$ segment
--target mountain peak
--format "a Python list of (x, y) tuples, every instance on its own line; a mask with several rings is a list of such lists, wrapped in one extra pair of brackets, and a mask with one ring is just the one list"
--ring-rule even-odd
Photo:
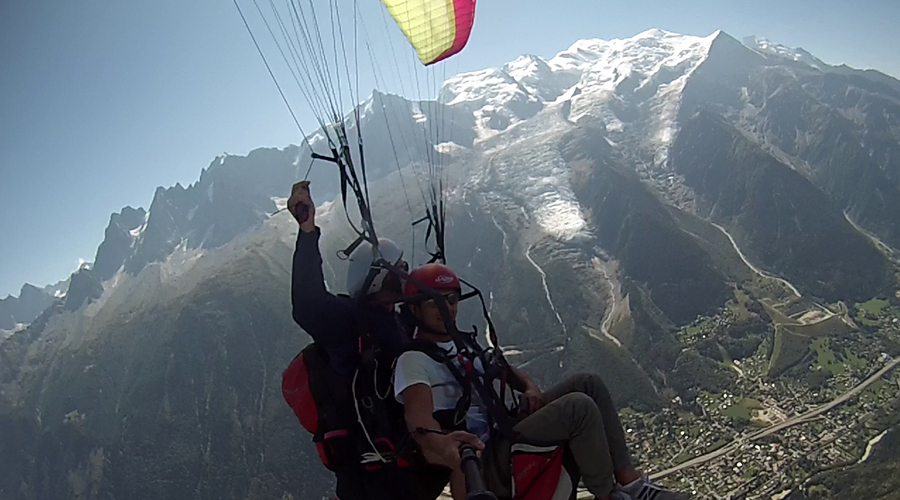
[(716, 40), (723, 40), (732, 41), (739, 44), (742, 43), (738, 39), (734, 37), (724, 30), (718, 29), (710, 35), (709, 39), (710, 38), (715, 41)]
[(11, 330), (15, 328), (17, 324), (26, 324), (30, 323), (47, 307), (53, 302), (54, 296), (48, 292), (26, 282), (21, 288), (19, 296), (8, 295), (5, 299), (0, 299), (0, 330)]
[(630, 38), (606, 40), (598, 39), (580, 39), (550, 60), (550, 64), (554, 69), (573, 68), (586, 69), (584, 65), (593, 65), (597, 63), (603, 63), (608, 66), (619, 64), (647, 67), (657, 65), (664, 59), (674, 57), (689, 57), (697, 51), (705, 52), (713, 40), (723, 32), (719, 31), (710, 36), (704, 37), (679, 34), (655, 28), (643, 32)]
[(805, 64), (819, 70), (824, 70), (828, 65), (805, 50), (801, 48), (793, 48), (773, 42), (765, 38), (753, 35), (744, 37), (741, 41), (744, 45), (762, 54)]
[(663, 38), (669, 36), (684, 36), (682, 35), (657, 28), (651, 28), (634, 36), (633, 39), (656, 38)]

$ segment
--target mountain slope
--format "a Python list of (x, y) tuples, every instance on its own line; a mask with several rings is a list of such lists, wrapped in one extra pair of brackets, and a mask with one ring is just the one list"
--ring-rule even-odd
[[(40, 352), (29, 348), (19, 362), (23, 368), (14, 379), (3, 377), (4, 396), (0, 409), (4, 437), (0, 444), (4, 465), (0, 474), (0, 491), (26, 498), (182, 498), (197, 496), (223, 498), (315, 498), (327, 494), (328, 481), (309, 481), (310, 477), (325, 477), (295, 420), (280, 396), (280, 371), (306, 340), (291, 320), (287, 297), (288, 275), (284, 266), (292, 248), (276, 235), (275, 239), (242, 242), (238, 258), (194, 272), (214, 278), (184, 276), (179, 294), (161, 293), (150, 269), (120, 287), (119, 295), (97, 305), (93, 322), (82, 322), (73, 314), (55, 316), (45, 325), (35, 324), (13, 338), (32, 336), (32, 345), (46, 344)], [(130, 299), (128, 295), (143, 289), (143, 303)]]
[(886, 258), (844, 218), (839, 208), (800, 174), (780, 163), (742, 135), (707, 112), (701, 111), (681, 122), (682, 128), (672, 148), (670, 162), (697, 194), (697, 212), (731, 227), (740, 246), (757, 262), (799, 284), (800, 288), (829, 301), (845, 299), (864, 300), (877, 294), (890, 284), (889, 264)]
[[(900, 219), (892, 215), (900, 209), (900, 82), (894, 80), (892, 86), (863, 72), (846, 73), (823, 64), (780, 63), (782, 56), (769, 57), (749, 49), (727, 35), (721, 34), (713, 43), (707, 59), (698, 67), (684, 91), (682, 111), (690, 115), (698, 108), (706, 109), (720, 116), (727, 123), (743, 132), (781, 162), (787, 164), (809, 179), (860, 225), (868, 229), (894, 248), (900, 246)], [(791, 60), (803, 61), (808, 59), (801, 54)]]
[[(761, 304), (766, 298), (785, 306), (785, 317), (818, 302), (861, 302), (897, 290), (890, 247), (898, 248), (897, 85), (887, 76), (828, 66), (810, 54), (756, 39), (742, 44), (721, 31), (704, 38), (651, 30), (623, 40), (581, 40), (549, 60), (529, 54), (501, 67), (459, 75), (445, 82), (438, 102), (417, 102), (377, 92), (359, 106), (376, 228), (402, 245), (414, 265), (427, 261), (423, 227), (410, 227), (424, 212), (421, 188), (429, 160), (443, 167), (447, 214), (447, 262), (481, 290), (508, 358), (546, 387), (580, 371), (598, 372), (609, 384), (616, 404), (669, 423), (703, 414), (701, 397), (753, 381), (743, 373), (772, 350), (773, 319)], [(288, 287), (295, 224), (287, 212), (271, 216), (310, 164), (308, 145), (217, 157), (192, 185), (158, 189), (149, 210), (126, 208), (113, 215), (93, 265), (73, 274), (67, 296), (52, 299), (35, 320), (0, 343), (0, 497), (137, 499), (203, 497), (260, 499), (315, 498), (328, 493), (330, 480), (313, 455), (313, 448), (278, 393), (278, 374), (309, 338), (291, 322)], [(342, 291), (346, 266), (335, 254), (355, 238), (339, 200), (338, 174), (329, 162), (316, 162), (309, 174), (318, 208), (325, 276), (331, 290)], [(461, 310), (460, 326), (485, 329), (480, 306), (474, 299)], [(321, 131), (308, 139), (316, 152), (328, 151)], [(703, 446), (734, 437), (723, 433)], [(357, 123), (347, 119), (352, 143)]]

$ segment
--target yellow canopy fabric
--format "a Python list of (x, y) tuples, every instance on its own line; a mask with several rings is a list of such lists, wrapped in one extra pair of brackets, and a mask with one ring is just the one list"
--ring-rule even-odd
[(385, 5), (415, 50), (421, 62), (427, 66), (458, 53), (466, 45), (474, 20), (475, 0), (381, 0)]

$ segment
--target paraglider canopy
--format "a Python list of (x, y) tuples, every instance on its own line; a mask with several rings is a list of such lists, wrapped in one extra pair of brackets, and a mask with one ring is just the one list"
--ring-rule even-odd
[(465, 47), (473, 26), (476, 0), (382, 0), (412, 46), (413, 46), (422, 64), (429, 65), (447, 58), (457, 53)]
[[(349, 224), (359, 237), (341, 254), (344, 259), (362, 240), (377, 248), (379, 243), (371, 213), (362, 118), (371, 106), (382, 105), (379, 127), (386, 133), (413, 222), (412, 255), (415, 255), (415, 228), (421, 223), (427, 223), (425, 245), (432, 262), (446, 262), (444, 245), (445, 215), (444, 191), (447, 178), (443, 167), (449, 157), (435, 147), (444, 142), (453, 142), (452, 132), (445, 134), (445, 124), (453, 122), (449, 106), (430, 96), (423, 98), (422, 86), (429, 88), (446, 79), (446, 65), (437, 63), (451, 58), (466, 46), (473, 27), (477, 0), (381, 0), (382, 8), (376, 0), (287, 0), (283, 3), (251, 1), (264, 28), (283, 63), (290, 79), (276, 78), (277, 67), (273, 68), (238, 0), (232, 0), (276, 87), (301, 134), (303, 142), (312, 157), (308, 171), (316, 159), (336, 166), (340, 176), (340, 194)], [(408, 102), (416, 125), (406, 124), (396, 109), (385, 108), (384, 101), (373, 98), (365, 104), (360, 97), (362, 60), (372, 65), (371, 76), (378, 86), (384, 85), (385, 73), (394, 76), (405, 95), (404, 81), (419, 88), (419, 98)], [(306, 134), (282, 84), (292, 80), (320, 127), (315, 135)], [(388, 28), (388, 12), (409, 43), (402, 51), (412, 49), (422, 64), (409, 64), (411, 78), (405, 77), (391, 38), (399, 34)], [(410, 168), (425, 205), (425, 216), (416, 220), (402, 173), (405, 166)], [(356, 224), (347, 209), (348, 200), (355, 199), (361, 224)], [(370, 33), (386, 34), (382, 51), (369, 38)], [(378, 12), (385, 29), (372, 30), (376, 18), (369, 6)], [(380, 51), (392, 64), (379, 64)], [(349, 115), (345, 115), (345, 103), (353, 106)], [(443, 77), (438, 76), (436, 68), (443, 70)], [(407, 52), (408, 63), (415, 59)], [(434, 249), (428, 248), (433, 236)]]

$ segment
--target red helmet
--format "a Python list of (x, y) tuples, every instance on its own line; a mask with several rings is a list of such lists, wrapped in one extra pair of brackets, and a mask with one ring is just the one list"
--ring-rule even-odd
[(411, 280), (407, 280), (404, 290), (404, 294), (407, 298), (421, 293), (417, 285), (412, 280), (419, 282), (424, 286), (435, 289), (461, 289), (460, 280), (456, 273), (443, 264), (433, 263), (422, 265), (409, 273)]

